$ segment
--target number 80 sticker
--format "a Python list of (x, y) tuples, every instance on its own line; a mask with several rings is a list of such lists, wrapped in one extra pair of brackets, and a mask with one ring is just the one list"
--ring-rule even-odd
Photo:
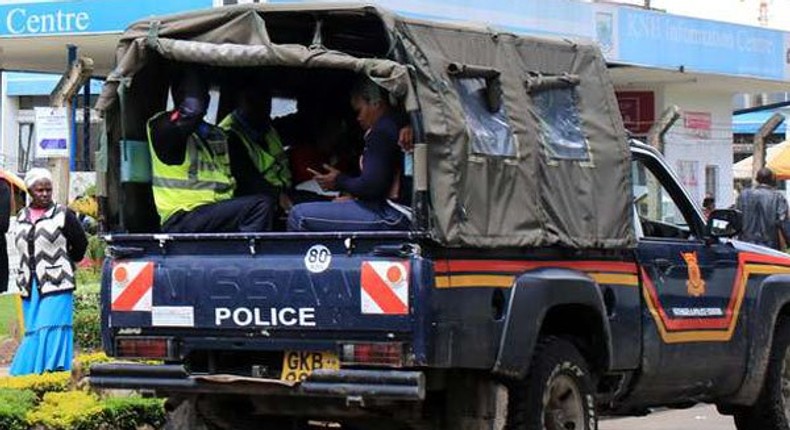
[(307, 270), (313, 273), (321, 273), (327, 270), (330, 265), (332, 256), (331, 253), (327, 247), (323, 245), (313, 245), (307, 252), (304, 258), (304, 262)]

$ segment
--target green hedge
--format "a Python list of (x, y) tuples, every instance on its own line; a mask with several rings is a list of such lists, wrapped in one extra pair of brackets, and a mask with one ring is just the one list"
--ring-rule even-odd
[(147, 424), (157, 429), (165, 423), (164, 403), (164, 399), (155, 399), (135, 397), (118, 397), (116, 398), (109, 398), (104, 401), (102, 413), (102, 421), (106, 423), (112, 423), (113, 429), (120, 430), (135, 430), (143, 424)]
[(42, 401), (35, 409), (26, 414), (28, 427), (39, 426), (51, 430), (84, 430), (95, 429), (99, 427), (102, 408), (98, 399), (95, 395), (80, 391), (60, 393), (48, 393), (44, 394)]
[(156, 429), (165, 423), (164, 400), (136, 397), (114, 397), (102, 399), (95, 394), (83, 391), (55, 392), (45, 393), (40, 401), (36, 394), (30, 390), (0, 389), (0, 430), (26, 430), (30, 429), (43, 430), (134, 430), (146, 424)]
[(9, 430), (25, 430), (29, 428), (26, 418), (27, 413), (35, 406), (38, 399), (35, 393), (29, 390), (5, 389), (0, 388), (0, 429)]
[(28, 390), (34, 392), (39, 399), (46, 393), (53, 392), (62, 392), (66, 391), (70, 388), (71, 378), (71, 372), (52, 372), (39, 375), (35, 374), (20, 376), (12, 376), (0, 377), (0, 389)]
[[(73, 324), (75, 341), (79, 350), (84, 351), (93, 351), (101, 348), (100, 321), (100, 286), (98, 282), (93, 283), (79, 284), (75, 291), (74, 300), (74, 317)], [(82, 272), (87, 269), (80, 269), (77, 273)]]

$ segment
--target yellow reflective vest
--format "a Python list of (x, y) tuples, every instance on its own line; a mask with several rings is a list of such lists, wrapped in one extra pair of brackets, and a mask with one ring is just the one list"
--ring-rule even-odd
[(265, 149), (254, 141), (255, 132), (238, 119), (236, 115), (231, 113), (220, 122), (219, 127), (227, 132), (236, 134), (241, 141), (259, 173), (263, 175), (265, 180), (275, 187), (282, 188), (291, 187), (292, 179), (288, 163), (288, 158), (279, 135), (273, 127), (269, 127), (268, 131), (263, 137), (266, 143)]
[(180, 211), (188, 212), (200, 206), (226, 200), (232, 198), (236, 183), (231, 176), (226, 134), (219, 128), (209, 124), (200, 124), (204, 128), (203, 137), (195, 132), (188, 138), (184, 160), (180, 165), (169, 165), (159, 160), (153, 147), (151, 124), (160, 116), (167, 113), (163, 112), (152, 117), (147, 124), (148, 141), (152, 164), (152, 186), (154, 198), (162, 225), (174, 214)]

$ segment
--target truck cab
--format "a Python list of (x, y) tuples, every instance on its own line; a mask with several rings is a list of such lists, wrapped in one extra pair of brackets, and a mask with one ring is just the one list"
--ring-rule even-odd
[[(654, 406), (683, 407), (699, 402), (713, 403), (736, 417), (739, 429), (776, 427), (789, 421), (782, 407), (783, 358), (789, 355), (790, 259), (785, 254), (731, 239), (740, 231), (738, 212), (719, 209), (706, 220), (657, 151), (627, 138), (603, 57), (595, 46), (584, 42), (519, 36), (480, 27), (448, 25), (405, 18), (368, 5), (242, 5), (146, 20), (132, 25), (119, 43), (117, 65), (99, 102), (107, 123), (106, 166), (99, 173), (109, 254), (102, 275), (102, 323), (104, 348), (120, 361), (92, 367), (90, 381), (94, 387), (147, 390), (169, 399), (172, 425), (188, 428), (198, 421), (221, 428), (291, 428), (319, 423), (345, 428), (428, 429), (595, 429), (599, 414), (636, 414)], [(145, 120), (168, 106), (168, 69), (197, 64), (212, 76), (216, 122), (230, 108), (226, 90), (240, 70), (264, 72), (283, 100), (318, 91), (325, 110), (345, 115), (349, 83), (363, 75), (384, 87), (409, 119), (415, 140), (414, 151), (403, 157), (414, 221), (408, 231), (357, 231), (164, 234), (159, 230), (146, 161)], [(123, 361), (140, 358), (161, 360), (161, 364), (145, 365)]]

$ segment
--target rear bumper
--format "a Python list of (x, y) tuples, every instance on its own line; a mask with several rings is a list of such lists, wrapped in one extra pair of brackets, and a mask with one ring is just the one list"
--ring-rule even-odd
[(108, 363), (91, 366), (89, 381), (91, 385), (98, 388), (152, 390), (165, 394), (187, 393), (240, 394), (264, 396), (324, 397), (353, 400), (422, 401), (425, 397), (425, 377), (423, 372), (415, 371), (385, 370), (317, 370), (304, 381), (295, 383), (271, 379), (252, 378), (233, 375), (190, 375), (182, 365), (157, 365), (153, 366), (127, 363)]

